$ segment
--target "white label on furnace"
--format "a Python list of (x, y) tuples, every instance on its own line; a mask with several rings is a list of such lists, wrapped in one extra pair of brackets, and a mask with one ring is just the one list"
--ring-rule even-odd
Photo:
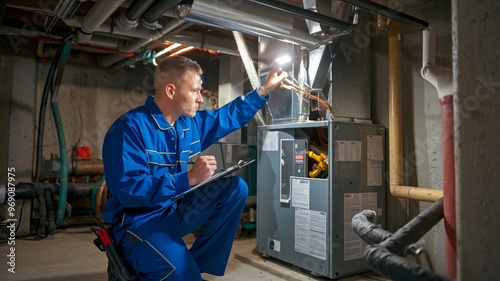
[(382, 169), (383, 169), (382, 165), (382, 161), (374, 161), (368, 160), (367, 163), (367, 186), (382, 186)]
[(384, 159), (383, 148), (382, 136), (378, 135), (368, 135), (367, 138), (367, 186), (382, 186), (382, 177), (383, 169), (382, 164)]
[(352, 219), (354, 215), (366, 209), (371, 210), (377, 210), (377, 192), (366, 192), (364, 193), (345, 193), (344, 196), (344, 261), (359, 259), (363, 257), (363, 249), (364, 247), (363, 242), (352, 229)]
[(367, 138), (367, 159), (369, 160), (376, 161), (374, 160), (382, 161), (384, 160), (383, 147), (382, 136), (378, 135), (368, 135)]
[(292, 203), (292, 207), (300, 208), (305, 209), (309, 209), (310, 207), (310, 192), (309, 194), (310, 181), (305, 179), (300, 179), (293, 178), (291, 179)]
[(335, 160), (338, 161), (361, 161), (361, 141), (349, 141), (337, 140), (335, 143)]
[(278, 145), (279, 141), (278, 140), (279, 132), (277, 131), (264, 131), (263, 134), (263, 141), (262, 150), (265, 151), (278, 151)]
[(326, 237), (327, 216), (326, 212), (308, 210), (297, 208), (295, 210), (295, 228), (294, 247), (295, 251), (318, 258), (319, 259), (326, 260), (326, 252), (327, 246)]

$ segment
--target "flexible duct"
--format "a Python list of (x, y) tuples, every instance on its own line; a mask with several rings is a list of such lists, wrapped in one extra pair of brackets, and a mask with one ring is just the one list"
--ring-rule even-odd
[(369, 245), (365, 251), (364, 256), (372, 268), (379, 273), (396, 281), (451, 281), (451, 280), (436, 273), (430, 270), (425, 269), (417, 264), (395, 255), (386, 250), (385, 248), (379, 245)]
[(428, 280), (436, 281), (440, 280), (444, 281), (449, 279), (429, 270), (423, 268), (419, 265), (402, 258), (407, 255), (412, 251), (410, 246), (418, 241), (426, 233), (443, 218), (443, 200), (439, 199), (428, 208), (421, 213), (392, 235), (388, 232), (380, 229), (370, 221), (374, 216), (374, 211), (364, 211), (354, 216), (352, 220), (353, 231), (366, 242), (374, 244), (368, 246), (364, 252), (364, 256), (369, 265), (376, 271), (394, 280), (409, 281), (415, 281)]
[(355, 215), (352, 219), (352, 227), (354, 232), (364, 241), (370, 245), (373, 244), (377, 244), (382, 242), (390, 237), (392, 233), (388, 231), (383, 229), (379, 226), (375, 224), (376, 213), (371, 210), (363, 210), (362, 212)]

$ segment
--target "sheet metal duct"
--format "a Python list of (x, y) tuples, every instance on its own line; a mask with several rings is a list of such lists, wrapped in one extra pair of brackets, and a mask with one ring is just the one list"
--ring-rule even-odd
[(238, 1), (237, 4), (230, 4), (225, 1), (215, 0), (196, 0), (193, 4), (190, 12), (186, 19), (190, 21), (255, 35), (268, 37), (297, 44), (309, 48), (311, 48), (322, 43), (321, 39), (313, 36), (304, 31), (294, 28), (294, 17), (286, 13), (276, 10), (263, 8), (262, 5), (246, 1)]

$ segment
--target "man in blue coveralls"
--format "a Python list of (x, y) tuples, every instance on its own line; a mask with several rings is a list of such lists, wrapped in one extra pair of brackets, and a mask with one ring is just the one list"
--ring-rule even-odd
[[(271, 70), (265, 83), (260, 87), (244, 96), (239, 97), (217, 110), (197, 110), (202, 100), (201, 67), (195, 62), (185, 57), (168, 57), (157, 64), (154, 76), (155, 84), (155, 95), (148, 97), (144, 105), (130, 111), (117, 119), (106, 134), (103, 147), (103, 157), (109, 198), (104, 209), (104, 221), (112, 224), (115, 241), (122, 249), (125, 257), (140, 280), (168, 280), (199, 281), (203, 272), (220, 276), (224, 274), (236, 231), (248, 195), (247, 184), (239, 177), (226, 177), (195, 191), (176, 201), (172, 197), (209, 178), (218, 167), (214, 156), (199, 156), (191, 169), (187, 169), (190, 158), (196, 155), (227, 134), (244, 126), (267, 101), (268, 95), (287, 74)], [(187, 248), (182, 238), (203, 226), (191, 249)]]

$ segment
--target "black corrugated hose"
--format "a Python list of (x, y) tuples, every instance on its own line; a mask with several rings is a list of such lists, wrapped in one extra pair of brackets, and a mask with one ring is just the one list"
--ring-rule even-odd
[(355, 233), (366, 242), (370, 245), (365, 249), (364, 254), (365, 259), (372, 268), (379, 273), (394, 280), (409, 281), (451, 281), (451, 279), (440, 275), (431, 270), (423, 268), (419, 265), (404, 258), (410, 251), (409, 246), (417, 241), (443, 218), (443, 199), (441, 198), (399, 230), (393, 234), (380, 228), (372, 222), (375, 212), (367, 210), (355, 215), (352, 220), (352, 226)]
[(49, 70), (44, 88), (40, 106), (39, 114), (37, 138), (36, 154), (35, 163), (35, 173), (33, 178), (33, 182), (38, 182), (38, 179), (42, 162), (43, 141), (44, 133), (45, 113), (46, 111), (48, 98), (53, 86), (54, 75), (56, 71), (59, 61), (68, 37), (66, 37), (61, 40), (56, 53)]

